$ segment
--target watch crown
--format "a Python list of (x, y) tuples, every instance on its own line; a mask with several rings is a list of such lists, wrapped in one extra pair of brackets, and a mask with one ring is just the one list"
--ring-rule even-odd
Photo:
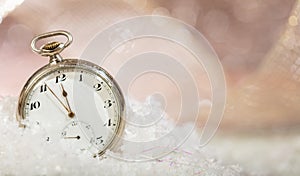
[(62, 44), (63, 43), (57, 42), (50, 42), (46, 44), (41, 47), (42, 49), (49, 50), (53, 50), (57, 48), (58, 46)]

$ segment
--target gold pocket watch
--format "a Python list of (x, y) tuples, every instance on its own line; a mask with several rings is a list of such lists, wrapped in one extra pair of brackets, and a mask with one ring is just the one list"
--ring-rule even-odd
[[(26, 83), (21, 92), (18, 103), (17, 119), (22, 127), (29, 128), (34, 125), (38, 125), (46, 131), (46, 135), (45, 139), (47, 142), (56, 141), (62, 142), (70, 149), (90, 151), (94, 156), (101, 155), (107, 150), (112, 148), (117, 142), (122, 133), (124, 124), (123, 119), (125, 102), (121, 91), (117, 83), (109, 73), (99, 66), (93, 63), (84, 60), (76, 59), (65, 59), (60, 56), (60, 52), (64, 50), (72, 41), (72, 37), (69, 32), (60, 30), (47, 33), (36, 36), (31, 43), (32, 50), (42, 56), (46, 56), (50, 57), (49, 63), (34, 73)], [(62, 35), (68, 39), (65, 43), (55, 41), (44, 44), (38, 49), (36, 44), (39, 40)]]

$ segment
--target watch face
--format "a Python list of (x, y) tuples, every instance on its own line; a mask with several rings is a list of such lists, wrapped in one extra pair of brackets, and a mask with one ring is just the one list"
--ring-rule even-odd
[(56, 141), (60, 141), (73, 150), (87, 150), (93, 153), (102, 153), (116, 141), (116, 137), (122, 129), (122, 118), (124, 107), (124, 100), (118, 86), (107, 72), (89, 62), (73, 60), (65, 60), (53, 67), (49, 66), (40, 70), (28, 81), (23, 90), (19, 102), (19, 114), (28, 126), (36, 124), (45, 129), (47, 135), (44, 139), (49, 142)]

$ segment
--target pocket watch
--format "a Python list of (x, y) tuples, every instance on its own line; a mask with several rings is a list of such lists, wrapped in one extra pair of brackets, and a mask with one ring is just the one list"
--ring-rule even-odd
[[(17, 118), (21, 127), (28, 128), (37, 125), (45, 130), (46, 134), (45, 141), (50, 142), (57, 141), (65, 143), (69, 149), (90, 151), (95, 157), (103, 154), (107, 150), (113, 148), (122, 134), (124, 123), (123, 119), (125, 102), (121, 91), (117, 83), (109, 73), (99, 66), (93, 63), (79, 59), (68, 59), (62, 58), (60, 54), (66, 47), (70, 45), (73, 39), (71, 34), (66, 31), (59, 30), (39, 35), (33, 38), (31, 44), (32, 50), (42, 56), (46, 56), (50, 58), (49, 63), (38, 70), (29, 78), (22, 90), (18, 101)], [(43, 39), (49, 38), (53, 38), (56, 36), (63, 36), (67, 38), (65, 43), (56, 41), (48, 42), (37, 49), (37, 42)]]

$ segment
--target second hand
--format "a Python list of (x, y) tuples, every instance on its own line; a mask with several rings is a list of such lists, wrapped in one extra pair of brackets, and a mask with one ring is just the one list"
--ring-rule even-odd
[(64, 137), (64, 139), (75, 139), (79, 140), (80, 138), (80, 136), (75, 136), (77, 137)]

